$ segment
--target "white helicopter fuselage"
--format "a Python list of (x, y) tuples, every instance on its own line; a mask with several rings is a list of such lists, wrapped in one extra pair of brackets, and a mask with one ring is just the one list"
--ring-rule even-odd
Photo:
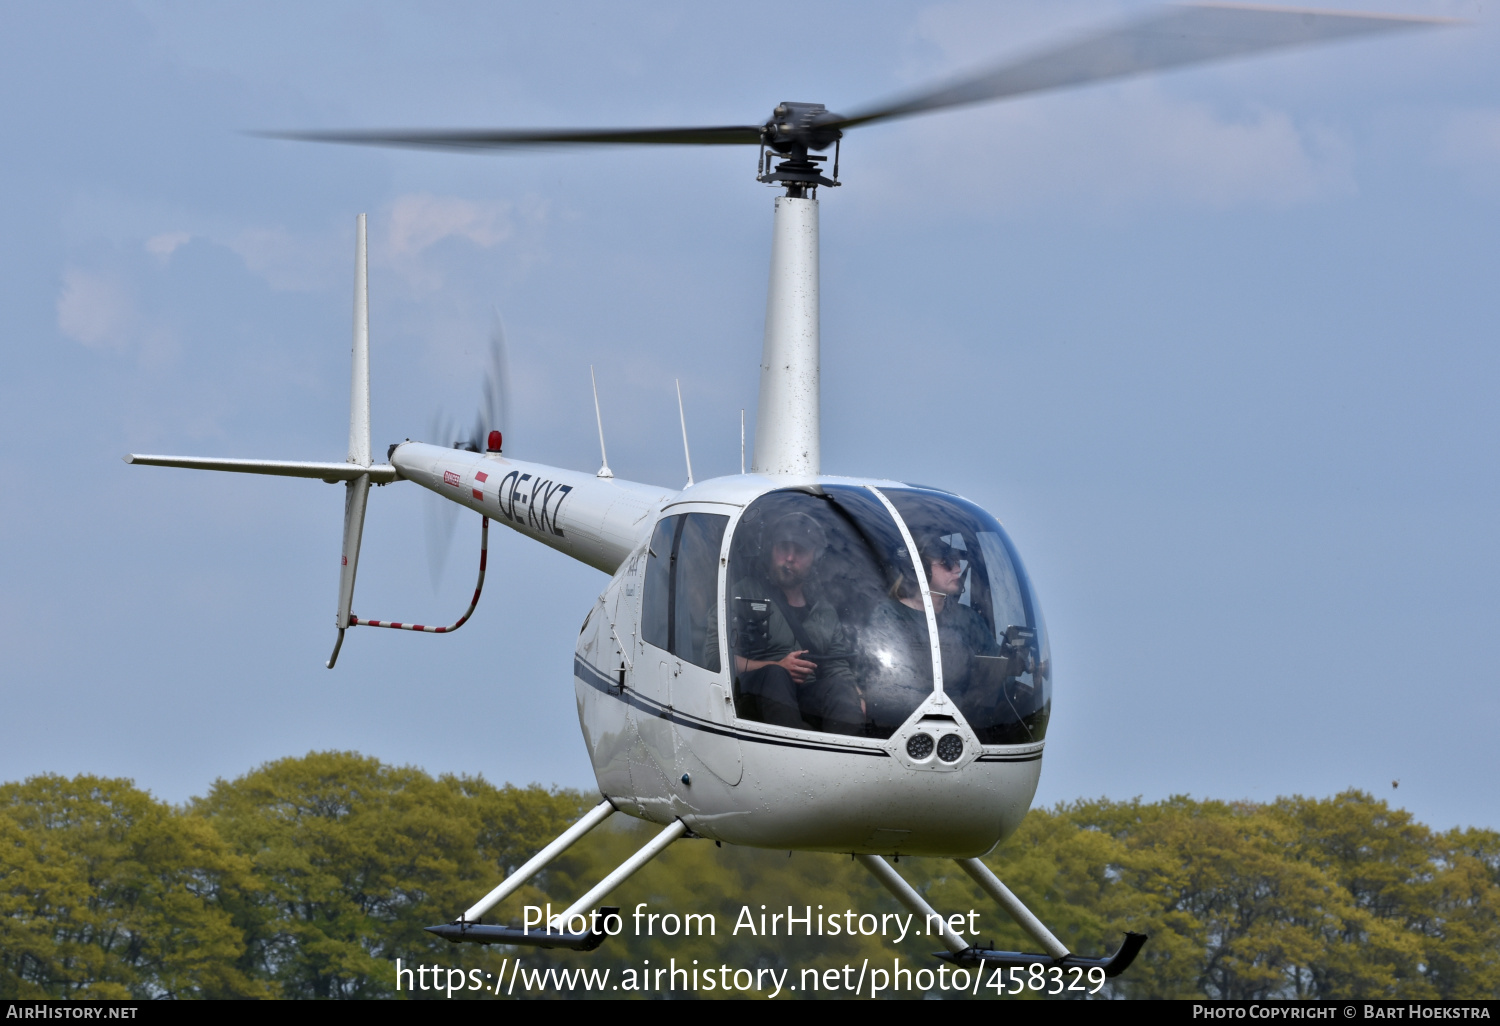
[[(614, 809), (723, 842), (779, 849), (968, 857), (984, 854), (1021, 824), (1037, 786), (1050, 703), (1050, 660), (1039, 609), (1014, 547), (994, 517), (958, 496), (890, 481), (832, 477), (819, 473), (818, 203), (802, 185), (777, 199), (752, 473), (697, 483), (679, 491), (615, 478), (604, 459), (597, 475), (515, 460), (500, 454), (500, 431), (491, 431), (489, 453), (409, 441), (390, 447), (388, 464), (374, 464), (369, 425), (369, 348), (365, 217), (358, 218), (349, 457), (345, 464), (131, 455), (133, 463), (319, 478), (347, 485), (333, 669), (347, 628), (361, 624), (447, 632), (442, 629), (360, 620), (351, 610), (369, 486), (407, 479), (611, 576), (583, 620), (572, 665), (579, 718), (599, 789)], [(805, 550), (804, 586), (779, 577), (776, 550)], [(950, 574), (942, 594), (929, 583), (940, 565)]]
[[(1021, 824), (1037, 786), (1044, 743), (983, 745), (938, 687), (889, 738), (846, 736), (760, 722), (737, 715), (732, 661), (715, 672), (648, 642), (641, 624), (648, 542), (661, 519), (694, 512), (726, 517), (714, 596), (719, 651), (730, 652), (727, 588), (732, 540), (746, 506), (768, 492), (833, 485), (857, 489), (904, 488), (899, 482), (751, 474), (701, 482), (680, 492), (486, 454), (407, 442), (395, 448), (390, 460), (401, 476), (612, 575), (585, 618), (574, 657), (574, 688), (585, 742), (600, 791), (623, 812), (660, 824), (680, 820), (700, 836), (735, 844), (781, 849), (967, 857), (985, 853)], [(964, 741), (960, 759), (912, 758), (906, 747), (911, 735), (921, 731), (957, 733)]]

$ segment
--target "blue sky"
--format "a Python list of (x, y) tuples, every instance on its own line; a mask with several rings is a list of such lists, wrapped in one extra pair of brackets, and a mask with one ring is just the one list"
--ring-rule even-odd
[[(1, 33), (0, 294), (6, 312), (0, 462), (0, 780), (46, 771), (128, 776), (174, 802), (266, 760), (329, 747), (514, 782), (590, 786), (569, 680), (573, 636), (604, 577), (512, 535), (493, 538), (489, 590), (472, 624), (451, 638), (355, 631), (330, 673), (342, 490), (321, 484), (124, 466), (126, 451), (339, 460), (345, 451), (354, 216), (370, 213), (375, 443), (422, 436), (439, 411), (467, 418), (475, 405), (492, 308), (507, 326), (515, 390), (510, 452), (584, 470), (598, 461), (587, 367), (597, 366), (612, 467), (623, 477), (678, 485), (684, 477), (672, 380), (681, 377), (698, 478), (738, 469), (738, 410), (754, 415), (773, 192), (753, 182), (753, 151), (655, 149), (492, 156), (405, 153), (266, 141), (243, 129), (754, 123), (782, 98), (850, 108), (1130, 13), (1138, 3), (805, 3), (794, 18), (757, 5), (9, 4)], [(824, 469), (931, 483), (969, 495), (1007, 523), (1038, 587), (1051, 632), (1058, 688), (1039, 801), (1183, 793), (1236, 800), (1365, 788), (1435, 825), (1500, 825), (1500, 674), (1497, 670), (1500, 322), (1500, 37), (1481, 3), (1416, 0), (1381, 10), (1469, 19), (1471, 26), (1263, 58), (858, 130), (843, 147), (843, 188), (823, 193)], [(468, 595), (479, 526), (465, 517), (436, 591), (426, 564), (422, 496), (400, 484), (374, 493), (355, 608), (362, 616), (430, 620), (457, 615)]]

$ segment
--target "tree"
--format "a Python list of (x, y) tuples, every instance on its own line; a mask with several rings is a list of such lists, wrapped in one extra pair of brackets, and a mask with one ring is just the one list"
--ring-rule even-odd
[(395, 960), (438, 962), (456, 968), (486, 964), (487, 952), (469, 945), (453, 946), (422, 931), (424, 927), (456, 916), (522, 858), (549, 840), (582, 812), (577, 795), (533, 789), (497, 788), (478, 778), (434, 777), (412, 767), (392, 767), (354, 753), (325, 752), (271, 762), (232, 782), (217, 781), (207, 796), (194, 802), (193, 812), (250, 860), (262, 888), (256, 900), (236, 911), (247, 940), (247, 968), (277, 983), (288, 997), (363, 998), (395, 993)]
[(1422, 973), (1436, 997), (1451, 998), (1500, 997), (1500, 833), (1491, 830), (1455, 829), (1434, 839), (1436, 871), (1422, 893), (1426, 913), (1416, 924), (1424, 940)]
[(222, 902), (255, 891), (248, 861), (234, 854), (207, 824), (179, 815), (124, 779), (39, 777), (0, 786), (0, 996), (114, 998), (269, 996), (274, 992), (236, 967), (245, 943)]
[[(840, 988), (809, 989), (801, 971), (866, 965), (931, 970), (937, 940), (917, 929), (905, 936), (786, 931), (785, 914), (884, 916), (905, 911), (848, 855), (761, 851), (684, 838), (624, 883), (608, 900), (623, 907), (626, 930), (593, 953), (447, 944), (422, 929), (455, 917), (600, 800), (582, 792), (493, 786), (479, 777), (438, 776), (351, 753), (325, 752), (269, 763), (176, 810), (119, 779), (40, 777), (0, 787), (0, 997), (377, 997), (398, 995), (395, 960), (499, 977), (508, 958), (530, 967), (610, 970), (612, 983), (646, 967), (772, 969), (801, 996), (842, 996)], [(1328, 799), (1287, 798), (1265, 805), (1173, 798), (1160, 802), (1081, 801), (1037, 810), (985, 861), (1075, 952), (1103, 955), (1130, 929), (1152, 937), (1135, 966), (1100, 992), (1102, 997), (1500, 997), (1500, 832), (1471, 829), (1435, 833), (1365, 793), (1350, 791)], [(618, 815), (576, 845), (484, 918), (519, 925), (525, 905), (565, 908), (661, 828)], [(981, 937), (1001, 949), (1036, 948), (949, 859), (901, 859), (899, 870), (942, 913), (978, 912)], [(423, 985), (400, 987), (401, 997), (448, 997), (430, 971)], [(632, 912), (639, 901), (660, 920), (636, 937)], [(713, 916), (714, 933), (687, 931), (686, 915)], [(761, 908), (784, 919), (775, 933), (760, 930)], [(452, 996), (483, 997), (468, 978)], [(734, 929), (746, 908), (757, 929)]]

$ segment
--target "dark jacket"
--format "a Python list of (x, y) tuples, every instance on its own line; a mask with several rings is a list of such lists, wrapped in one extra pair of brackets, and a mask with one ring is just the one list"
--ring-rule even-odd
[[(808, 592), (808, 604), (793, 612), (801, 612), (801, 632), (808, 644), (803, 644), (780, 609), (786, 599), (772, 583), (760, 577), (747, 577), (735, 582), (729, 593), (730, 645), (735, 655), (751, 660), (774, 662), (797, 650), (808, 649), (808, 657), (818, 665), (814, 675), (797, 689), (802, 712), (812, 721), (861, 724), (865, 720), (860, 705), (852, 644), (832, 604)], [(717, 652), (718, 638), (717, 612), (714, 608), (708, 632), (710, 661)]]

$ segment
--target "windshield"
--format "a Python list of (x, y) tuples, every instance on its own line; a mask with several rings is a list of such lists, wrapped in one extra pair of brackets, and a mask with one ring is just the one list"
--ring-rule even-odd
[[(790, 727), (881, 738), (889, 738), (933, 690), (931, 643), (924, 610), (905, 607), (891, 597), (915, 572), (897, 525), (877, 496), (863, 488), (825, 485), (814, 489), (770, 492), (751, 503), (735, 528), (725, 581), (736, 712), (742, 718)], [(718, 643), (717, 629), (709, 631), (712, 646)]]
[[(1050, 658), (1045, 629), (1029, 580), (1008, 536), (997, 522), (981, 508), (956, 496), (925, 490), (888, 489), (883, 491), (908, 527), (927, 578), (938, 627), (944, 692), (955, 702), (982, 744), (1017, 744), (1043, 739), (1050, 712)], [(903, 603), (920, 606), (920, 590), (904, 583), (895, 596)]]

